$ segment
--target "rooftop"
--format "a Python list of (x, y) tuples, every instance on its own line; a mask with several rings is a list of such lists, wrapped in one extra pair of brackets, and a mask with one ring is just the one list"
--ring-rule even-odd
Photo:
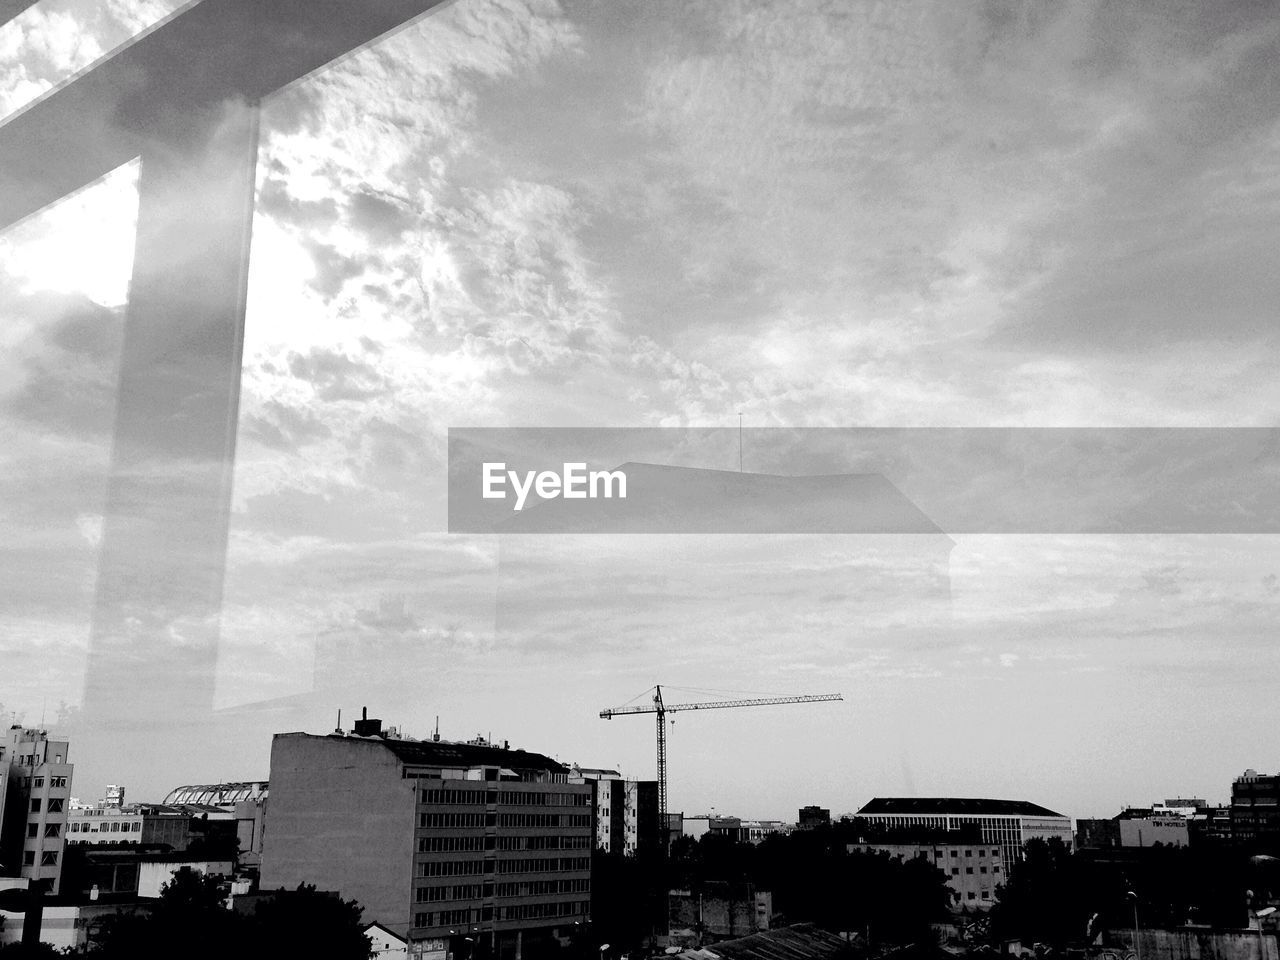
[(858, 815), (885, 814), (918, 815), (966, 815), (1060, 817), (1065, 816), (1029, 801), (979, 798), (897, 798), (877, 797), (868, 802), (858, 811)]
[(406, 765), (451, 768), (495, 767), (513, 770), (532, 770), (556, 773), (568, 773), (568, 767), (543, 754), (504, 747), (447, 741), (400, 739), (378, 735), (362, 736), (335, 733), (324, 735), (296, 732), (276, 734), (277, 738), (298, 737), (345, 742), (361, 742), (384, 747)]
[(763, 932), (737, 939), (720, 942), (704, 948), (687, 950), (679, 955), (688, 960), (831, 960), (852, 955), (851, 945), (841, 938), (810, 923), (803, 923)]

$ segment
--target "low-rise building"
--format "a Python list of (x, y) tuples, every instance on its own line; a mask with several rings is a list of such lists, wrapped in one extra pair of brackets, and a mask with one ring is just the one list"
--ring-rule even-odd
[(1187, 846), (1189, 841), (1189, 820), (1183, 816), (1149, 808), (1128, 808), (1116, 817), (1121, 847), (1151, 847), (1159, 844), (1165, 846)]
[(748, 883), (713, 882), (702, 884), (697, 890), (683, 889), (669, 891), (669, 926), (672, 931), (689, 930), (697, 943), (742, 936), (770, 929), (774, 914), (771, 892), (759, 889)]
[(1000, 849), (1004, 874), (1009, 874), (1022, 856), (1024, 845), (1032, 839), (1057, 840), (1070, 850), (1073, 844), (1072, 825), (1070, 818), (1028, 801), (976, 798), (874, 798), (858, 811), (857, 817), (869, 825), (893, 829), (926, 829), (953, 832), (971, 825), (979, 829), (981, 839), (988, 844), (994, 844)]
[(984, 840), (978, 827), (970, 825), (965, 829), (954, 831), (932, 831), (922, 828), (900, 828), (885, 830), (878, 836), (863, 837), (859, 843), (848, 845), (847, 850), (882, 853), (899, 860), (924, 859), (944, 874), (954, 909), (985, 910), (994, 905), (997, 886), (1006, 881), (1003, 852), (998, 844)]
[(831, 821), (831, 814), (829, 809), (811, 805), (800, 808), (798, 812), (797, 830), (810, 830), (829, 825)]

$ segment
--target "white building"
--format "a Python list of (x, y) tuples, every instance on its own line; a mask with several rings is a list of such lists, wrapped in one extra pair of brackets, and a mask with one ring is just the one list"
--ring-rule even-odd
[(970, 798), (875, 798), (861, 808), (856, 815), (871, 825), (878, 825), (891, 830), (908, 832), (912, 829), (931, 831), (959, 831), (967, 825), (977, 825), (982, 841), (1000, 847), (1003, 868), (1006, 876), (1021, 858), (1024, 845), (1032, 839), (1057, 839), (1070, 851), (1073, 843), (1072, 822), (1070, 818), (1033, 803), (1023, 801)]

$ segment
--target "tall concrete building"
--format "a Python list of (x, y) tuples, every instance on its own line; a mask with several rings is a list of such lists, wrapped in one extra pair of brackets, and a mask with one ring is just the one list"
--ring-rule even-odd
[(575, 765), (570, 772), (570, 782), (590, 783), (593, 791), (592, 805), (595, 818), (595, 847), (606, 852), (614, 852), (629, 856), (660, 848), (658, 782), (626, 780), (618, 771), (580, 767)]
[(47, 731), (14, 725), (10, 728), (5, 742), (0, 748), (0, 875), (24, 878), (51, 894), (60, 893), (63, 860), (73, 767), (68, 761), (69, 741), (50, 739)]
[(908, 828), (948, 831), (958, 831), (971, 824), (978, 827), (982, 841), (999, 846), (1003, 871), (1007, 876), (1022, 856), (1023, 846), (1031, 839), (1059, 839), (1069, 851), (1073, 842), (1072, 819), (1028, 801), (968, 798), (875, 798), (861, 808), (856, 815), (870, 825), (897, 830)]
[(549, 757), (504, 746), (399, 739), (383, 734), (378, 720), (363, 719), (352, 734), (278, 734), (272, 740), (269, 817), (262, 854), (261, 887), (267, 890), (307, 883), (358, 901), (365, 909), (364, 917), (405, 938), (426, 957), (465, 954), (479, 942), (492, 957), (517, 958), (534, 943), (566, 938), (576, 925), (589, 922), (591, 848), (594, 829), (589, 783), (569, 783), (569, 770)]

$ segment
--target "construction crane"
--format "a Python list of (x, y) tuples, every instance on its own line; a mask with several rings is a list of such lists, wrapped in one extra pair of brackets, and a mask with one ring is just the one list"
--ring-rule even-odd
[(716, 709), (833, 701), (840, 701), (844, 698), (839, 693), (712, 701), (690, 703), (668, 704), (663, 701), (661, 685), (654, 687), (652, 703), (601, 710), (599, 716), (605, 720), (618, 716), (654, 713), (656, 717), (657, 763), (659, 798), (659, 829), (664, 841), (661, 847), (665, 853), (667, 845), (666, 840), (669, 829), (667, 814), (667, 795), (666, 714), (681, 711)]

